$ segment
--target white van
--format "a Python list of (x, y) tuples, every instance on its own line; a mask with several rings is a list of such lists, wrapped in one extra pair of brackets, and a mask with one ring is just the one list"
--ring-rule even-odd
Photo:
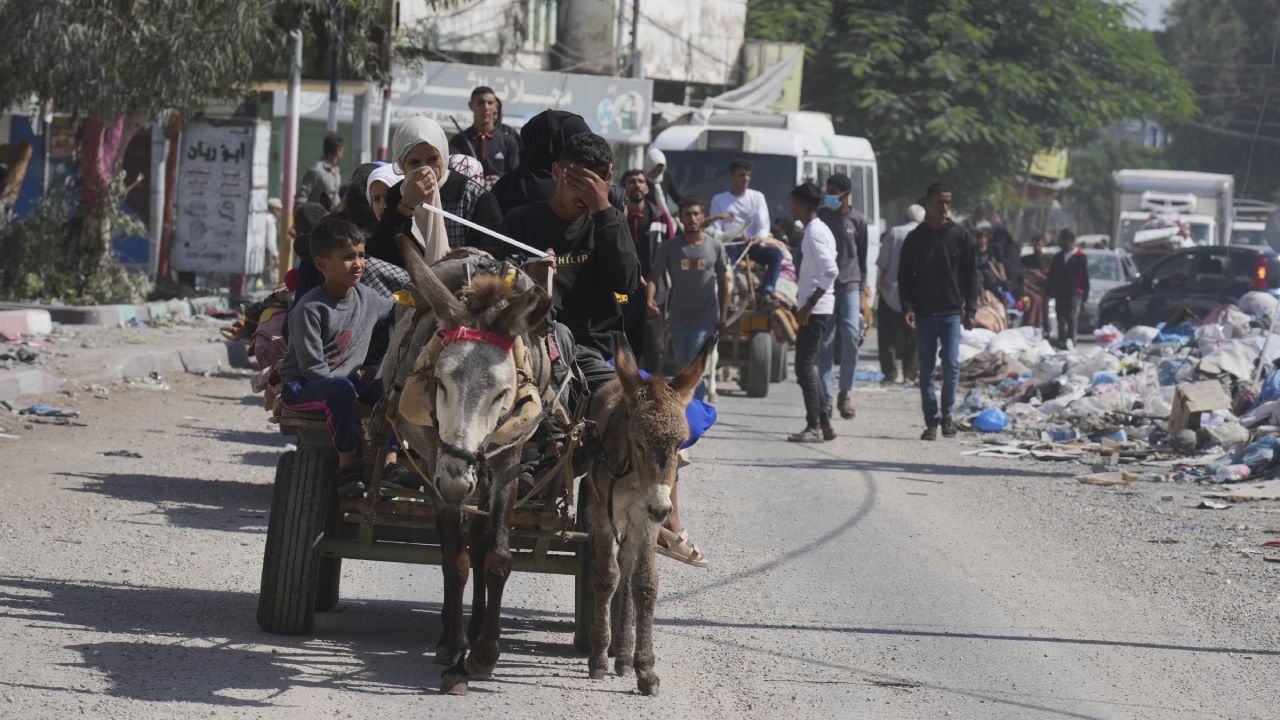
[(803, 182), (813, 182), (821, 188), (832, 174), (844, 174), (852, 180), (851, 205), (867, 218), (868, 230), (867, 287), (873, 287), (881, 224), (876, 157), (870, 143), (865, 138), (836, 135), (829, 118), (823, 114), (803, 112), (772, 115), (716, 112), (703, 124), (674, 125), (662, 131), (651, 144), (665, 153), (668, 175), (682, 195), (694, 195), (709, 203), (714, 195), (729, 189), (729, 162), (740, 157), (753, 163), (751, 187), (766, 195), (771, 221), (790, 223), (790, 191)]

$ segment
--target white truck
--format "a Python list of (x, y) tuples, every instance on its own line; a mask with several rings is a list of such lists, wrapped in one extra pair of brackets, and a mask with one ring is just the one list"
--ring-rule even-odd
[(1182, 171), (1123, 169), (1113, 173), (1116, 247), (1131, 252), (1140, 270), (1145, 270), (1152, 262), (1177, 248), (1199, 245), (1229, 245), (1233, 218), (1233, 177), (1229, 175)]

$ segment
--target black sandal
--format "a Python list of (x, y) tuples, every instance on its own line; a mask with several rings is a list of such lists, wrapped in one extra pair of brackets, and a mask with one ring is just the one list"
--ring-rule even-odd
[(362, 496), (366, 488), (363, 478), (362, 469), (358, 462), (348, 466), (339, 468), (337, 474), (337, 494), (342, 497), (350, 498)]

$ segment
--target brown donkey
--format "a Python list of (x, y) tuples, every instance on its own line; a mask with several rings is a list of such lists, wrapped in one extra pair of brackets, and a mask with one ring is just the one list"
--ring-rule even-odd
[[(692, 398), (717, 338), (712, 337), (693, 360), (669, 382), (659, 378), (642, 378), (630, 350), (622, 342), (616, 347), (615, 357), (618, 379), (602, 387), (593, 397), (589, 417), (594, 421), (601, 447), (589, 471), (594, 601), (589, 669), (592, 680), (605, 677), (609, 654), (616, 655), (615, 672), (624, 676), (634, 668), (640, 693), (657, 696), (660, 682), (654, 669), (653, 622), (658, 590), (655, 548), (658, 530), (671, 511), (671, 489), (677, 477), (677, 452), (690, 434), (684, 408)], [(616, 591), (619, 595), (611, 623), (611, 602)]]

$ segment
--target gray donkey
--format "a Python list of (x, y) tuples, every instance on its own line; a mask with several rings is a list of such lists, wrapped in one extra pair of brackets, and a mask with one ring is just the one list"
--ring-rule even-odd
[[(660, 682), (654, 669), (653, 622), (658, 590), (655, 548), (658, 530), (671, 511), (671, 489), (677, 477), (677, 451), (690, 435), (684, 408), (693, 397), (717, 338), (711, 337), (695, 358), (669, 382), (656, 377), (642, 378), (630, 350), (622, 342), (616, 347), (615, 360), (618, 378), (601, 388), (593, 397), (589, 413), (601, 444), (590, 469), (591, 540), (594, 551), (592, 573), (594, 596), (589, 670), (591, 679), (604, 678), (610, 653), (616, 655), (615, 672), (624, 676), (634, 668), (640, 693), (657, 696)], [(611, 601), (617, 591), (618, 596), (611, 619)]]
[[(521, 275), (512, 283), (493, 275), (477, 275), (455, 295), (404, 236), (396, 236), (406, 262), (418, 313), (432, 313), (434, 322), (420, 316), (402, 321), (413, 336), (400, 335), (395, 347), (408, 342), (409, 365), (389, 370), (401, 434), (426, 462), (437, 497), (436, 519), (441, 545), (444, 582), (443, 635), (436, 656), (446, 667), (442, 674), (442, 691), (452, 694), (467, 694), (470, 678), (491, 675), (499, 658), (500, 616), (503, 590), (512, 568), (509, 528), (522, 444), (493, 447), (493, 439), (499, 426), (533, 405), (519, 402), (518, 368), (512, 352), (523, 347), (530, 351), (538, 391), (545, 387), (550, 374), (545, 348), (533, 331), (546, 325), (551, 303), (549, 295)], [(488, 516), (473, 521), (469, 554), (463, 531), (463, 504), (473, 497)], [(463, 592), (474, 564), (475, 590), (470, 628), (463, 625)]]

